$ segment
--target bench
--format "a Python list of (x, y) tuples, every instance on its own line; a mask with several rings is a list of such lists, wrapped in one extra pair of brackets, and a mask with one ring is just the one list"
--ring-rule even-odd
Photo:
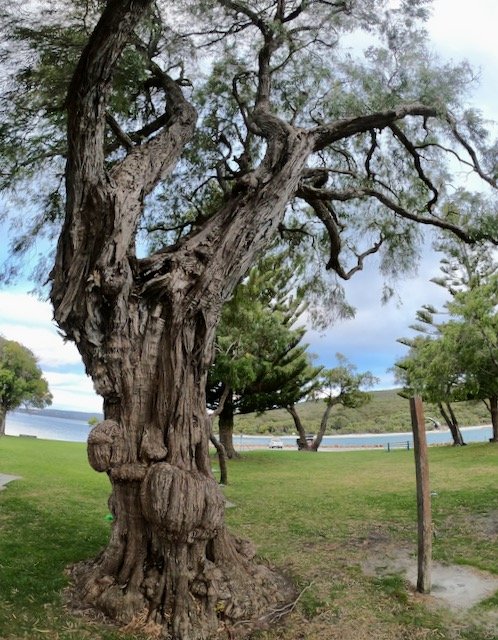
[(407, 441), (397, 442), (390, 443), (390, 442), (387, 443), (384, 448), (389, 452), (394, 449), (401, 449), (410, 450), (410, 442), (408, 439)]

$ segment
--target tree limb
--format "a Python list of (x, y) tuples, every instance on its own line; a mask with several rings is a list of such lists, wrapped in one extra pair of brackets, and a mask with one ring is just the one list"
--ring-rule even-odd
[(458, 130), (456, 121), (449, 113), (446, 118), (446, 119), (455, 137), (465, 149), (469, 155), (471, 157), (474, 169), (481, 178), (495, 189), (498, 187), (496, 179), (491, 178), (482, 170), (476, 153), (470, 145), (463, 137)]
[(380, 236), (379, 241), (375, 243), (368, 249), (360, 254), (355, 254), (358, 263), (348, 271), (345, 271), (340, 262), (339, 258), (341, 250), (341, 242), (338, 219), (330, 205), (326, 203), (318, 198), (305, 199), (314, 210), (317, 216), (325, 226), (329, 236), (330, 247), (329, 260), (325, 268), (334, 271), (342, 280), (349, 280), (354, 274), (363, 269), (365, 258), (373, 254), (378, 252), (384, 241), (384, 237)]
[[(434, 216), (428, 217), (409, 211), (382, 192), (371, 188), (360, 187), (342, 190), (318, 189), (301, 184), (297, 194), (306, 200), (310, 198), (316, 197), (322, 200), (335, 200), (344, 202), (358, 198), (372, 197), (376, 199), (389, 209), (402, 218), (410, 220), (423, 225), (429, 225), (446, 230), (450, 231), (466, 243), (473, 243), (477, 239), (472, 236), (456, 225), (441, 219)], [(488, 240), (498, 246), (498, 239), (486, 235), (482, 238)]]
[(327, 125), (321, 125), (310, 131), (315, 140), (314, 151), (318, 151), (333, 143), (363, 132), (366, 132), (373, 129), (383, 129), (396, 121), (409, 116), (435, 117), (440, 114), (437, 109), (418, 103), (402, 105), (396, 108), (386, 111), (382, 111), (367, 115), (350, 118), (344, 118)]
[(438, 190), (429, 179), (426, 175), (422, 167), (419, 154), (416, 148), (399, 127), (395, 124), (391, 124), (390, 127), (395, 137), (401, 142), (413, 159), (416, 171), (420, 179), (434, 195), (428, 203), (427, 201), (426, 208), (430, 213), (438, 198)]

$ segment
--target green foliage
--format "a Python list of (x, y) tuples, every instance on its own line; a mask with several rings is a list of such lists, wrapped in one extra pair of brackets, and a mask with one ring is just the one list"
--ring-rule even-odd
[(448, 304), (448, 309), (455, 320), (445, 323), (442, 329), (444, 339), (451, 342), (457, 355), (457, 364), (460, 374), (464, 379), (464, 387), (469, 397), (484, 399), (498, 396), (498, 275), (492, 275), (486, 283), (473, 287), (466, 291), (458, 292)]
[(259, 412), (298, 401), (311, 392), (316, 377), (321, 369), (312, 366), (306, 345), (300, 344), (304, 334), (304, 328), (295, 326), (304, 309), (303, 294), (296, 281), (296, 273), (299, 269), (299, 264), (289, 258), (289, 254), (285, 252), (270, 255), (260, 261), (237, 287), (231, 300), (224, 306), (216, 337), (215, 358), (209, 373), (208, 384), (208, 405), (215, 407), (224, 390), (230, 390), (230, 402), (232, 409), (242, 413), (255, 411)]
[(437, 311), (427, 306), (416, 313), (419, 323), (412, 327), (420, 333), (415, 338), (400, 340), (411, 349), (408, 355), (396, 363), (399, 377), (405, 384), (405, 394), (419, 393), (427, 400), (438, 402), (448, 402), (471, 399), (485, 400), (498, 394), (498, 313), (498, 265), (493, 259), (492, 251), (484, 245), (469, 247), (454, 240), (448, 239), (439, 246), (446, 254), (441, 263), (442, 276), (435, 279), (435, 283), (446, 288), (452, 298), (445, 304), (444, 321), (436, 321)]
[(52, 398), (46, 380), (42, 377), (42, 373), (33, 354), (29, 349), (14, 341), (8, 341), (0, 336), (0, 411), (3, 415), (7, 412), (23, 404), (37, 408), (41, 408), (51, 404)]
[(321, 372), (321, 383), (317, 395), (324, 396), (324, 400), (327, 405), (332, 406), (339, 404), (349, 408), (358, 408), (371, 401), (371, 397), (370, 393), (364, 391), (360, 388), (370, 388), (379, 380), (369, 372), (357, 373), (357, 367), (348, 361), (341, 353), (335, 354), (338, 362), (338, 366)]
[[(363, 118), (406, 104), (425, 103), (443, 114), (448, 110), (458, 127), (458, 139), (472, 144), (483, 157), (481, 167), (492, 176), (496, 168), (496, 151), (488, 142), (480, 113), (465, 108), (466, 93), (474, 78), (468, 64), (445, 65), (429, 52), (424, 24), (429, 14), (427, 0), (396, 5), (366, 0), (356, 3), (171, 2), (167, 0), (153, 5), (118, 62), (108, 103), (105, 153), (108, 168), (129, 151), (122, 140), (141, 145), (161, 129), (155, 126), (168, 112), (169, 102), (154, 71), (154, 64), (175, 79), (199, 113), (197, 131), (169, 179), (146, 199), (138, 236), (141, 252), (175, 244), (217, 211), (245, 177), (262, 168), (266, 142), (254, 122), (261, 69), (259, 63), (268, 39), (272, 39), (269, 86), (270, 111), (289, 124), (311, 129), (353, 117)], [(64, 215), (63, 173), (66, 153), (64, 105), (72, 71), (105, 3), (100, 0), (54, 0), (19, 11), (19, 2), (8, 3), (0, 10), (2, 42), (0, 58), (8, 79), (0, 96), (0, 150), (3, 160), (0, 188), (7, 195), (5, 214), (22, 205), (29, 215), (11, 218), (13, 264), (1, 277), (16, 276), (22, 253), (32, 248), (36, 237), (46, 237), (43, 256), (48, 262)], [(466, 224), (474, 238), (495, 233), (496, 211), (481, 206), (477, 195), (449, 192), (445, 185), (453, 183), (450, 167), (443, 159), (452, 133), (444, 114), (442, 118), (404, 119), (393, 128), (382, 126), (340, 139), (313, 155), (307, 169), (326, 171), (326, 189), (340, 236), (340, 264), (345, 274), (356, 269), (377, 242), (381, 271), (387, 278), (411, 270), (418, 257), (421, 234), (415, 220), (427, 210), (448, 223), (456, 198), (473, 212)], [(280, 233), (306, 265), (301, 274), (311, 317), (321, 324), (354, 312), (344, 299), (340, 274), (323, 266), (330, 256), (330, 238), (301, 192), (290, 199)], [(350, 45), (350, 35), (362, 35), (366, 51), (356, 54)], [(392, 200), (392, 206), (369, 194), (369, 188)], [(40, 266), (32, 275), (39, 276), (47, 270)], [(213, 192), (219, 196), (213, 209)], [(416, 152), (420, 167), (413, 166)]]

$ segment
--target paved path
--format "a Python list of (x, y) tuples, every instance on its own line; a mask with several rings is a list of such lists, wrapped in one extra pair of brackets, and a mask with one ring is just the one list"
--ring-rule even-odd
[(21, 479), (21, 477), (20, 476), (10, 475), (2, 473), (0, 473), (0, 491), (4, 489), (6, 484), (14, 480)]

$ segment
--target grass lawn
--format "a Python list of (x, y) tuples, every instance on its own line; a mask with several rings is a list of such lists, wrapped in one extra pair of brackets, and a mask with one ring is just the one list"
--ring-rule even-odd
[[(245, 454), (241, 460), (230, 463), (230, 485), (223, 490), (235, 507), (227, 510), (227, 519), (232, 530), (256, 543), (261, 557), (291, 575), (301, 593), (295, 608), (281, 626), (252, 635), (259, 640), (455, 640), (490, 640), (498, 638), (498, 599), (497, 595), (461, 615), (433, 605), (429, 599), (415, 595), (400, 576), (367, 577), (360, 568), (367, 557), (395, 548), (416, 550), (416, 508), (412, 451), (371, 451), (315, 454), (281, 451), (258, 451)], [(64, 569), (68, 564), (96, 554), (106, 541), (110, 525), (106, 519), (109, 484), (106, 476), (93, 472), (86, 462), (85, 445), (5, 437), (0, 439), (0, 472), (23, 476), (0, 493), (0, 639), (115, 640), (136, 637), (73, 616), (64, 609), (61, 593), (66, 581)], [(439, 447), (430, 449), (431, 477), (435, 531), (434, 558), (447, 563), (466, 564), (498, 574), (498, 445), (480, 444), (463, 448)]]

